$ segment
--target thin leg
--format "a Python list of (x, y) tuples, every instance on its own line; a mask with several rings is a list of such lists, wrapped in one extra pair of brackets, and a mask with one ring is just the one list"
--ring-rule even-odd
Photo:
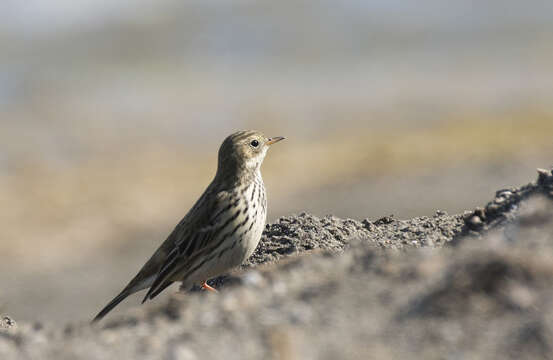
[(208, 286), (207, 281), (203, 281), (202, 285), (200, 286), (204, 289), (211, 292), (216, 293), (219, 291), (209, 285)]

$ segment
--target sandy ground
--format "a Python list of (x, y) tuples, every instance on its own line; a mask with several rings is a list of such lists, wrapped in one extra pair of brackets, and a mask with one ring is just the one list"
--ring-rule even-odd
[(471, 212), (451, 216), (439, 211), (434, 216), (402, 220), (386, 217), (373, 221), (357, 221), (329, 216), (320, 218), (307, 214), (283, 217), (267, 227), (261, 245), (242, 270), (216, 280), (222, 291), (217, 296), (201, 292), (177, 294), (144, 307), (116, 311), (95, 328), (84, 322), (67, 324), (19, 322), (4, 317), (0, 327), (0, 358), (5, 359), (107, 359), (124, 358), (147, 359), (197, 359), (201, 358), (252, 359), (353, 359), (414, 357), (432, 359), (455, 358), (519, 358), (536, 359), (551, 358), (553, 319), (553, 291), (549, 283), (553, 273), (553, 173), (541, 170), (537, 181), (526, 186), (499, 190), (493, 200)]

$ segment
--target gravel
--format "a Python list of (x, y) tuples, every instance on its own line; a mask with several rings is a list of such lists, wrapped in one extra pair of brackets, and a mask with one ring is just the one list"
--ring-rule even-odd
[(438, 210), (434, 216), (402, 220), (387, 216), (375, 221), (342, 219), (331, 216), (320, 218), (307, 214), (282, 217), (278, 222), (267, 225), (261, 245), (242, 269), (214, 281), (222, 290), (218, 295), (201, 292), (175, 294), (166, 302), (112, 314), (98, 327), (84, 323), (62, 324), (18, 323), (2, 315), (0, 325), (0, 359), (211, 359), (312, 359), (423, 358), (428, 359), (461, 358), (481, 359), (498, 358), (553, 359), (553, 211), (553, 173), (540, 169), (538, 180), (523, 187), (500, 190), (486, 206), (458, 215), (449, 215)]

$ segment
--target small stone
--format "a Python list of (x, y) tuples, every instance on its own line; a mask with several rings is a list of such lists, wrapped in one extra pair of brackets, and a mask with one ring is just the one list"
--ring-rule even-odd
[(539, 168), (537, 169), (538, 175), (538, 179), (537, 181), (539, 185), (542, 185), (546, 183), (547, 179), (551, 176), (552, 176), (550, 171), (545, 169)]
[(481, 227), (483, 223), (482, 222), (481, 218), (478, 216), (474, 215), (469, 219), (468, 224), (473, 228), (477, 228)]
[(388, 216), (385, 216), (375, 221), (374, 224), (378, 226), (378, 225), (389, 224), (394, 222), (394, 218), (393, 220), (394, 215), (392, 214)]
[(498, 197), (494, 199), (494, 203), (499, 204), (501, 204), (505, 202), (506, 200), (506, 198), (502, 197)]
[(496, 197), (503, 197), (507, 198), (511, 196), (513, 192), (514, 189), (503, 189), (496, 191)]
[(11, 328), (15, 326), (16, 326), (16, 322), (8, 316), (4, 316), (0, 321), (0, 328)]
[(364, 219), (362, 222), (363, 227), (370, 231), (374, 231), (376, 228), (374, 224), (369, 220), (368, 219)]
[(486, 216), (485, 209), (481, 207), (477, 207), (474, 212), (474, 215), (479, 217), (481, 220), (485, 220), (486, 218)]

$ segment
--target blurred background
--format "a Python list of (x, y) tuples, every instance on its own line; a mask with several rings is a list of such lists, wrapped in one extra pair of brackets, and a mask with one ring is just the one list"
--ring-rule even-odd
[[(270, 149), (263, 172), (269, 198), (269, 221), (301, 211), (361, 219), (393, 214), (397, 217), (431, 216), (437, 208), (454, 214), (485, 203), (498, 188), (523, 184), (535, 178), (535, 168), (553, 165), (553, 1), (450, 1), (428, 0), (413, 2), (389, 0), (346, 1), (162, 0), (113, 0), (107, 3), (90, 0), (0, 1), (0, 255), (0, 311), (20, 320), (87, 321), (125, 285), (207, 186), (215, 171), (217, 148), (226, 135), (238, 129), (258, 129), (270, 136), (287, 136), (287, 140)], [(123, 306), (137, 306), (139, 297), (132, 297)]]

